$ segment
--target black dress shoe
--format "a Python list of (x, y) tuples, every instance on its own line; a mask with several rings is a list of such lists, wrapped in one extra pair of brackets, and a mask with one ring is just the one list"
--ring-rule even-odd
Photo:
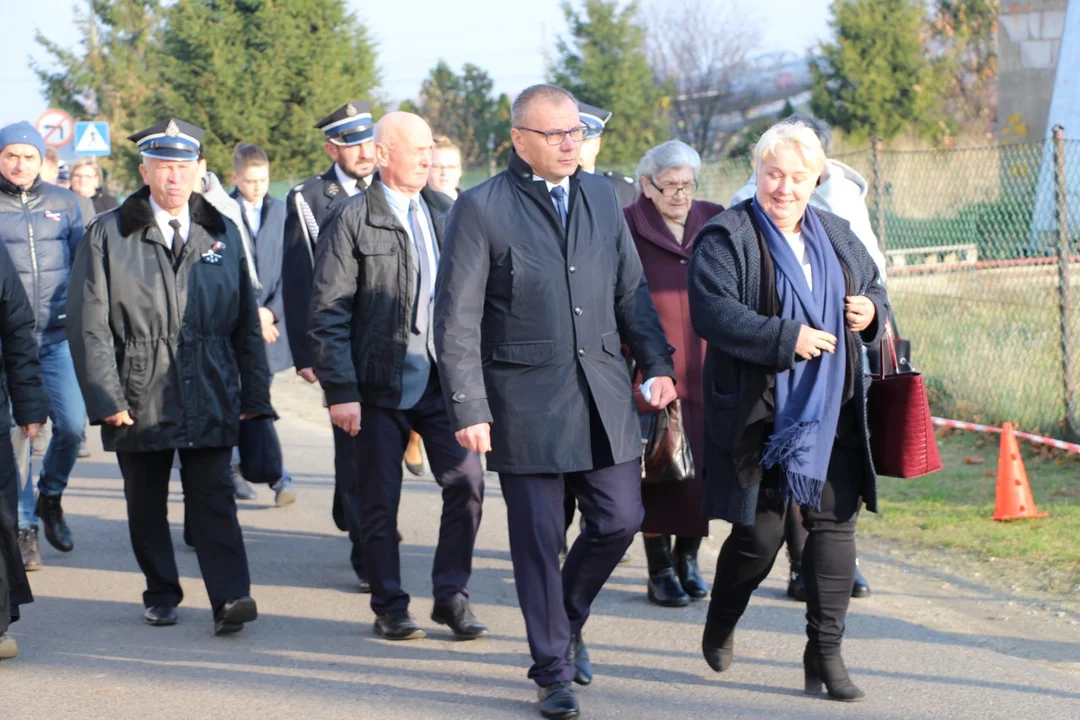
[(381, 615), (377, 615), (374, 625), (374, 630), (377, 635), (385, 639), (399, 641), (426, 638), (426, 632), (419, 627), (407, 611), (402, 610)]
[(178, 615), (175, 607), (167, 604), (161, 604), (146, 609), (144, 613), (144, 619), (147, 624), (157, 627), (170, 626), (177, 624), (178, 620)]
[(253, 598), (245, 596), (227, 602), (215, 613), (215, 634), (220, 635), (236, 633), (240, 631), (245, 623), (251, 622), (257, 619), (257, 605)]
[(62, 552), (70, 552), (73, 548), (72, 534), (65, 520), (61, 504), (61, 498), (39, 494), (36, 504), (35, 511), (41, 520), (46, 539), (53, 547)]
[(583, 641), (581, 633), (572, 634), (566, 657), (567, 662), (574, 666), (575, 671), (574, 682), (585, 687), (593, 681), (593, 674), (587, 648)]
[(856, 565), (856, 569), (852, 595), (853, 598), (863, 598), (868, 597), (871, 593), (868, 583), (862, 574), (857, 564)]
[(555, 720), (564, 720), (579, 717), (580, 713), (579, 705), (570, 682), (565, 681), (555, 683), (547, 687), (541, 687), (538, 691), (538, 701), (537, 705), (540, 713), (543, 717)]
[(459, 599), (455, 602), (444, 604), (435, 603), (431, 616), (432, 621), (449, 627), (458, 640), (470, 640), (479, 638), (490, 634), (489, 628), (478, 621), (471, 610), (470, 604), (465, 599)]
[(802, 575), (799, 571), (792, 570), (789, 577), (789, 581), (787, 589), (787, 596), (790, 598), (800, 602), (806, 602), (807, 596), (805, 581)]

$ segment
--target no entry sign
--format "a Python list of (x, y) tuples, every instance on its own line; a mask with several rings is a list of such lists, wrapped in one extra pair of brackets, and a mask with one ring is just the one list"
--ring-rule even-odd
[(39, 116), (35, 123), (35, 127), (42, 135), (46, 144), (52, 147), (61, 147), (71, 142), (74, 136), (74, 122), (70, 114), (61, 109), (48, 109)]

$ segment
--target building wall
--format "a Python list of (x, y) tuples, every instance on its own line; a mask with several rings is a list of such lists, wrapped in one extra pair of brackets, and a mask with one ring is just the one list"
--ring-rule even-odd
[(1065, 23), (1068, 0), (1029, 0), (1020, 4), (1003, 0), (999, 16), (998, 51), (999, 89), (998, 134), (1003, 142), (1027, 142), (1041, 140), (1048, 135), (1047, 120), (1051, 101)]

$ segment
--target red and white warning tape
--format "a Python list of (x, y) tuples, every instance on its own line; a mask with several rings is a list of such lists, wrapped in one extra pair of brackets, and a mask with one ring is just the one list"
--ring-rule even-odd
[[(1027, 433), (1015, 430), (1016, 437), (1037, 443), (1043, 444), (1072, 453), (1080, 454), (1080, 445), (1042, 436)], [(1002, 428), (986, 425), (933, 417), (933, 423), (938, 426), (977, 432), (1002, 433)]]

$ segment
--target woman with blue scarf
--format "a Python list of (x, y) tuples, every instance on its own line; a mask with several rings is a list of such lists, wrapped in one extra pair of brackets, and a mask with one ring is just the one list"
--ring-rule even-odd
[(874, 262), (845, 220), (807, 206), (826, 160), (815, 131), (801, 122), (782, 122), (765, 133), (754, 149), (757, 194), (714, 218), (701, 230), (689, 269), (689, 306), (694, 329), (707, 343), (703, 382), (706, 421), (704, 513), (734, 524), (719, 556), (703, 640), (703, 653), (712, 670), (724, 672), (734, 657), (734, 630), (753, 592), (769, 574), (782, 543), (789, 498), (801, 507), (808, 536), (802, 561), (807, 590), (807, 642), (804, 659), (806, 693), (820, 693), (824, 684), (832, 700), (859, 701), (865, 696), (850, 680), (840, 652), (855, 572), (855, 524), (860, 506), (877, 511), (876, 477), (870, 455), (865, 405), (869, 378), (862, 373), (861, 347), (880, 338), (889, 303)]

